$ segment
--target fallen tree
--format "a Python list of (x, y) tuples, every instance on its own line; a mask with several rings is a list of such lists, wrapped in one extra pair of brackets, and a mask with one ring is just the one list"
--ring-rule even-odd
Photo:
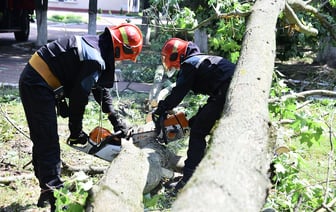
[(117, 157), (113, 160), (104, 177), (99, 184), (99, 185), (94, 188), (91, 195), (93, 201), (88, 205), (87, 210), (92, 211), (106, 211), (107, 208), (112, 211), (143, 211), (143, 205), (142, 198), (144, 194), (149, 192), (158, 186), (162, 178), (174, 178), (174, 171), (180, 171), (181, 164), (184, 159), (168, 150), (165, 146), (155, 141), (150, 141), (136, 145), (138, 146), (133, 145), (132, 140), (127, 141), (123, 139), (123, 149)]
[[(179, 195), (171, 211), (260, 211), (264, 204), (270, 184), (268, 173), (275, 146), (275, 140), (268, 112), (268, 100), (274, 66), (276, 49), (275, 34), (275, 28), (279, 14), (283, 11), (290, 16), (291, 24), (301, 26), (291, 7), (297, 1), (275, 0), (257, 0), (254, 5), (249, 15), (240, 58), (238, 62), (233, 80), (228, 93), (225, 110), (211, 141), (210, 148), (188, 184)], [(162, 157), (153, 146), (145, 146), (139, 149), (130, 145), (112, 162), (108, 171), (99, 186), (98, 190), (94, 191), (92, 209), (96, 211), (102, 211), (108, 209), (112, 211), (143, 211), (142, 202), (142, 194), (153, 178), (157, 182), (160, 175), (162, 164)], [(303, 31), (316, 35), (316, 29), (304, 27)]]
[[(214, 134), (213, 142), (205, 157), (196, 171), (190, 182), (180, 195), (173, 206), (173, 211), (260, 211), (264, 205), (269, 185), (268, 172), (272, 156), (274, 145), (271, 134), (271, 125), (268, 114), (268, 100), (272, 79), (276, 49), (275, 36), (275, 27), (279, 13), (284, 9), (285, 1), (267, 0), (260, 0), (255, 3), (248, 21), (240, 58), (237, 65), (235, 73), (228, 95), (224, 113)], [(202, 193), (201, 197), (195, 194)]]

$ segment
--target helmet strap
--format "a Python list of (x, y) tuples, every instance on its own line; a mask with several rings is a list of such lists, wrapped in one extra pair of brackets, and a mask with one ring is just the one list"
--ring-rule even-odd
[(182, 54), (180, 56), (180, 63), (184, 60), (185, 56), (186, 55)]
[(117, 47), (115, 49), (115, 58), (120, 58), (120, 49), (121, 48)]

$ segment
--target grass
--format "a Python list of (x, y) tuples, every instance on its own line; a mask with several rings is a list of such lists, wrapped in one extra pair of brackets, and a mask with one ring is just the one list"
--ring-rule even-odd
[(64, 15), (54, 14), (56, 15), (53, 15), (49, 17), (48, 16), (48, 20), (55, 22), (68, 23), (78, 23), (76, 24), (83, 23), (87, 23), (87, 21), (85, 20), (83, 20), (82, 16), (70, 14)]
[[(13, 176), (33, 174), (33, 168), (30, 163), (31, 157), (31, 152), (32, 142), (22, 134), (28, 135), (29, 133), (23, 109), (18, 94), (18, 89), (8, 88), (1, 87), (0, 92), (0, 105), (3, 112), (0, 117), (0, 159), (0, 178)], [(0, 195), (0, 211), (24, 211), (28, 210), (39, 211), (45, 211), (45, 209), (37, 209), (36, 204), (40, 190), (37, 181), (35, 177), (27, 179), (19, 180), (8, 183), (0, 183), (0, 193), (6, 195)], [(73, 166), (80, 166), (107, 167), (109, 163), (100, 159), (73, 149), (66, 144), (66, 140), (69, 135), (67, 119), (58, 117), (58, 130), (60, 138), (61, 152), (62, 161)], [(140, 125), (144, 123), (144, 114), (136, 111), (142, 111), (141, 106), (148, 94), (128, 93), (120, 94), (121, 99), (118, 103), (116, 96), (114, 100), (115, 106), (123, 106), (123, 113), (130, 123), (135, 122)], [(99, 105), (91, 99), (86, 109), (84, 116), (83, 128), (88, 133), (99, 124)], [(112, 127), (105, 115), (102, 123), (103, 127), (107, 128), (112, 131)], [(63, 180), (67, 180), (71, 177), (72, 173), (63, 172), (62, 175)], [(96, 174), (91, 176), (96, 183), (101, 178), (101, 174)], [(20, 133), (15, 127), (22, 130)], [(8, 120), (12, 121), (11, 125)]]
[[(22, 174), (33, 174), (33, 168), (31, 164), (25, 167), (31, 159), (31, 142), (23, 135), (14, 128), (5, 118), (1, 113), (0, 124), (0, 147), (2, 150), (0, 153), (0, 177), (16, 176)], [(40, 211), (44, 211), (35, 207), (39, 192), (38, 182), (35, 177), (32, 178), (19, 180), (9, 183), (0, 183), (0, 193), (6, 195), (0, 195), (0, 211), (23, 211), (27, 210)], [(327, 161), (327, 157), (330, 150), (330, 144), (327, 138), (318, 145), (316, 144), (309, 148), (305, 144), (301, 144), (293, 139), (289, 145), (304, 159), (304, 165), (300, 167), (300, 178), (305, 179), (312, 185), (319, 183), (323, 186), (326, 179)], [(142, 93), (123, 92), (118, 100), (116, 92), (112, 92), (114, 99), (115, 108), (119, 108), (118, 112), (124, 116), (133, 125), (140, 125), (144, 123), (145, 116), (148, 112), (145, 107), (147, 95)], [(108, 167), (109, 163), (81, 152), (75, 150), (65, 144), (66, 139), (69, 134), (67, 127), (67, 119), (58, 118), (58, 123), (61, 147), (61, 154), (62, 160), (68, 164), (75, 166), (81, 166), (85, 165), (96, 166), (104, 166)], [(19, 98), (17, 89), (1, 88), (0, 93), (0, 101), (1, 107), (10, 120), (25, 133), (29, 134), (22, 106)], [(173, 200), (165, 194), (164, 188), (160, 188), (154, 193), (145, 197), (146, 204), (150, 208), (160, 211), (169, 211)], [(85, 111), (83, 125), (84, 129), (87, 133), (99, 124), (99, 105), (91, 99)], [(187, 139), (181, 142), (171, 143), (167, 146), (174, 151), (185, 152), (187, 145)], [(111, 130), (111, 125), (104, 117), (102, 125)], [(71, 178), (72, 173), (61, 173), (64, 180)], [(102, 175), (90, 175), (96, 184)], [(335, 183), (332, 181), (331, 188), (335, 189)], [(199, 102), (203, 97), (196, 97)], [(334, 172), (335, 165), (334, 163), (332, 169)]]

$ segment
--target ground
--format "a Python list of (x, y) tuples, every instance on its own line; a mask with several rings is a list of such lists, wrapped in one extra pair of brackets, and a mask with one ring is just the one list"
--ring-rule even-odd
[[(3, 135), (7, 133), (9, 138), (0, 142), (0, 193), (6, 195), (0, 195), (0, 211), (48, 211), (45, 209), (40, 209), (35, 206), (39, 195), (39, 189), (37, 180), (33, 175), (33, 168), (30, 162), (32, 143), (26, 136), (28, 132), (21, 105), (12, 103), (19, 98), (14, 96), (11, 101), (1, 103), (2, 112), (0, 121), (7, 124), (8, 128), (5, 129), (3, 124), (0, 130)], [(287, 81), (289, 85), (299, 91), (319, 88), (320, 89), (334, 90), (334, 84), (336, 76), (335, 70), (325, 66), (311, 63), (297, 62), (282, 62), (278, 61), (276, 64), (276, 69)], [(82, 153), (67, 146), (65, 142), (68, 135), (66, 119), (59, 118), (59, 131), (62, 153), (63, 165), (68, 165), (71, 167), (87, 169), (91, 167), (94, 170), (108, 167), (109, 163), (89, 155)], [(142, 92), (148, 92), (151, 86), (147, 84), (140, 87), (136, 87), (132, 90), (139, 90), (143, 89)], [(67, 168), (63, 168), (63, 175), (66, 179), (74, 173)], [(93, 170), (90, 176), (94, 176), (97, 181), (102, 175), (100, 170), (95, 174)], [(10, 177), (21, 177), (21, 179), (11, 180)], [(144, 104), (144, 101), (141, 100), (135, 104)], [(5, 95), (5, 91), (1, 90), (2, 97)], [(9, 125), (10, 120), (15, 121)], [(23, 57), (29, 57), (24, 54)], [(15, 126), (21, 130), (15, 129)]]

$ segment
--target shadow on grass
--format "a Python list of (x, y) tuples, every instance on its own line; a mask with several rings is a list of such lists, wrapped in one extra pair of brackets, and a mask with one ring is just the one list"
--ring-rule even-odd
[[(35, 209), (38, 207), (35, 204), (21, 205), (18, 203), (15, 202), (10, 205), (5, 207), (1, 206), (0, 208), (0, 212), (22, 212), (26, 211), (24, 212), (31, 211), (39, 211)], [(42, 210), (44, 211), (48, 211), (47, 208), (43, 208), (45, 209), (41, 209), (42, 212)]]

